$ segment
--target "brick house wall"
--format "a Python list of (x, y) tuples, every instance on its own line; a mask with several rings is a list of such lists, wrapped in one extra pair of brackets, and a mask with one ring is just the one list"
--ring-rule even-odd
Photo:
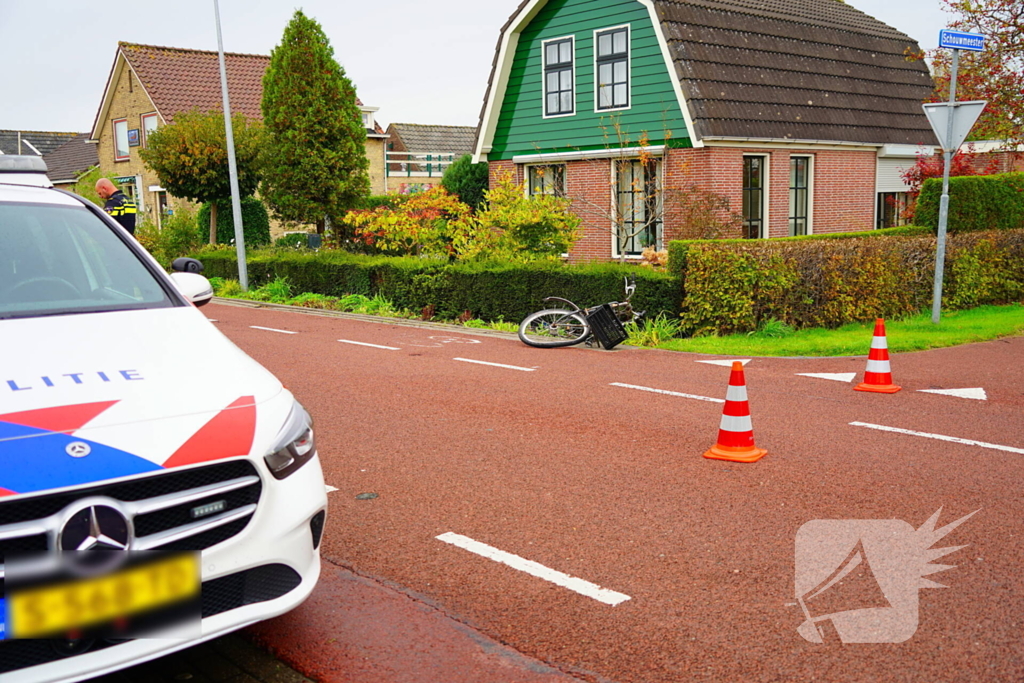
[[(141, 182), (137, 186), (138, 197), (141, 201), (139, 222), (144, 219), (156, 223), (157, 193), (148, 191), (150, 186), (159, 186), (160, 182), (155, 173), (141, 160), (140, 151), (145, 143), (141, 115), (157, 112), (154, 104), (131, 70), (125, 67), (113, 87), (113, 93), (105, 121), (101, 123), (97, 153), (102, 174), (120, 176), (141, 176)], [(114, 128), (113, 121), (127, 118), (127, 129), (139, 129), (141, 145), (129, 148), (129, 159), (121, 161), (115, 161)], [(167, 196), (168, 206), (173, 207), (192, 205), (189, 201)]]

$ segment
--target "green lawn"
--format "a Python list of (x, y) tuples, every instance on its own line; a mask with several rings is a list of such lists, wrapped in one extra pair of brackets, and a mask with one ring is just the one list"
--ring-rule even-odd
[[(720, 355), (753, 356), (825, 356), (866, 355), (870, 347), (873, 323), (854, 323), (832, 330), (817, 328), (791, 332), (785, 336), (769, 337), (761, 333), (670, 340), (659, 345), (662, 349)], [(1024, 305), (985, 306), (963, 311), (944, 312), (938, 325), (932, 324), (930, 311), (903, 321), (886, 321), (888, 347), (891, 352), (907, 352), (990, 340), (1024, 333)]]

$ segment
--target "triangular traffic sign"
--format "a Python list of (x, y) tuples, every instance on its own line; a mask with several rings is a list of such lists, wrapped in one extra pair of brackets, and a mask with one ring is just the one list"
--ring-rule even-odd
[[(941, 147), (946, 151), (955, 152), (964, 141), (984, 109), (987, 101), (963, 101), (965, 102), (923, 104), (923, 109), (939, 141)], [(952, 111), (953, 120), (952, 137), (947, 140), (949, 119)]]

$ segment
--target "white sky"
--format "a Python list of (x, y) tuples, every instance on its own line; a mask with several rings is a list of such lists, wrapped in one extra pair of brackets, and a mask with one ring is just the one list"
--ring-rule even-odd
[[(392, 122), (476, 125), (500, 27), (520, 0), (304, 0), (220, 0), (224, 47), (229, 52), (269, 54), (297, 6), (321, 23), (333, 46), (336, 58), (345, 69), (365, 105), (380, 107), (377, 120), (385, 127)], [(0, 0), (0, 129), (85, 132), (91, 128), (119, 41), (195, 49), (217, 49), (212, 0), (136, 0), (132, 2), (93, 3), (82, 0)], [(924, 50), (934, 48), (949, 16), (940, 9), (940, 0), (845, 0), (850, 4), (916, 38)]]

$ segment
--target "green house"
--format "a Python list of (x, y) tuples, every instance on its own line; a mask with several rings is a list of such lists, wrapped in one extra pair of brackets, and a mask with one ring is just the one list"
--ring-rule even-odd
[(931, 153), (936, 141), (920, 105), (933, 90), (925, 63), (906, 59), (907, 54), (921, 52), (912, 38), (838, 0), (524, 0), (502, 28), (477, 133), (475, 157), (490, 164), (492, 178), (508, 173), (531, 194), (553, 193), (569, 197), (584, 223), (585, 232), (570, 254), (572, 260), (639, 258), (645, 248), (660, 249), (669, 239), (728, 237), (763, 238), (886, 227), (898, 221), (897, 205), (906, 189), (899, 170), (913, 165), (917, 152)]

